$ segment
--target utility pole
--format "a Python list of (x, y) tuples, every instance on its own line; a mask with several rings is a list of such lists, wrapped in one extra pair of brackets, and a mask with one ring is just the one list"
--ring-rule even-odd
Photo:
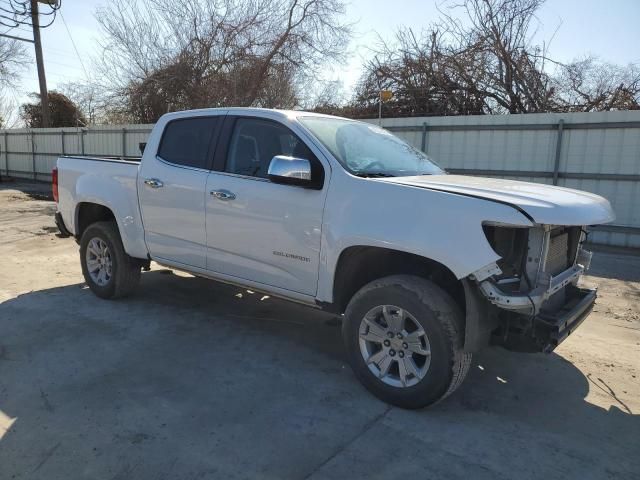
[(36, 58), (40, 92), (42, 119), (42, 127), (49, 127), (49, 109), (48, 94), (45, 75), (40, 33), (39, 21), (38, 0), (31, 0), (31, 15)]
[(382, 126), (382, 106), (383, 102), (385, 102), (389, 100), (393, 97), (393, 93), (389, 90), (380, 90), (379, 93), (379, 126)]

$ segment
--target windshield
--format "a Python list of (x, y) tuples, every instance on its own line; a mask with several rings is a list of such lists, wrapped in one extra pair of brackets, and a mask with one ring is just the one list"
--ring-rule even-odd
[(298, 118), (301, 122), (333, 155), (347, 170), (353, 174), (363, 176), (407, 176), (437, 174), (445, 174), (427, 155), (403, 141), (389, 132), (379, 127), (365, 123), (345, 119), (307, 116)]

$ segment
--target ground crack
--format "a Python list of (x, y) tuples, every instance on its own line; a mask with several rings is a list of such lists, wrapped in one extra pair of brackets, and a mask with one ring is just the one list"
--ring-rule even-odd
[(338, 448), (329, 456), (304, 477), (303, 480), (307, 480), (355, 442), (359, 438), (365, 434), (380, 420), (384, 418), (393, 407), (388, 405), (385, 410), (381, 413), (366, 423), (365, 424), (356, 435)]

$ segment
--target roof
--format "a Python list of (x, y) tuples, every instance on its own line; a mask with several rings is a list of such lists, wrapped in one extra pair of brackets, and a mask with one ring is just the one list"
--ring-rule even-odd
[(226, 112), (247, 115), (255, 114), (259, 116), (269, 117), (292, 118), (300, 116), (312, 116), (334, 118), (342, 118), (335, 116), (300, 110), (288, 110), (246, 107), (217, 107), (215, 108), (207, 108), (170, 112), (164, 115), (168, 119), (174, 118), (187, 117), (192, 115), (199, 116)]

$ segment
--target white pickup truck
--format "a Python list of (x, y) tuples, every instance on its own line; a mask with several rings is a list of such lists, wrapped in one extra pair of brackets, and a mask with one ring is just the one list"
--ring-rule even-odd
[(82, 270), (89, 288), (102, 299), (130, 295), (150, 261), (211, 279), (236, 284), (343, 315), (343, 337), (351, 367), (364, 386), (384, 401), (406, 408), (424, 407), (445, 397), (459, 387), (469, 368), (472, 353), (492, 344), (515, 350), (550, 352), (580, 324), (591, 310), (597, 293), (576, 285), (592, 256), (581, 248), (587, 226), (610, 222), (615, 218), (608, 201), (597, 195), (559, 187), (505, 180), (449, 175), (422, 153), (383, 129), (363, 122), (304, 112), (232, 108), (167, 113), (155, 125), (140, 161), (68, 156), (60, 157), (53, 177), (59, 228), (79, 241)]

